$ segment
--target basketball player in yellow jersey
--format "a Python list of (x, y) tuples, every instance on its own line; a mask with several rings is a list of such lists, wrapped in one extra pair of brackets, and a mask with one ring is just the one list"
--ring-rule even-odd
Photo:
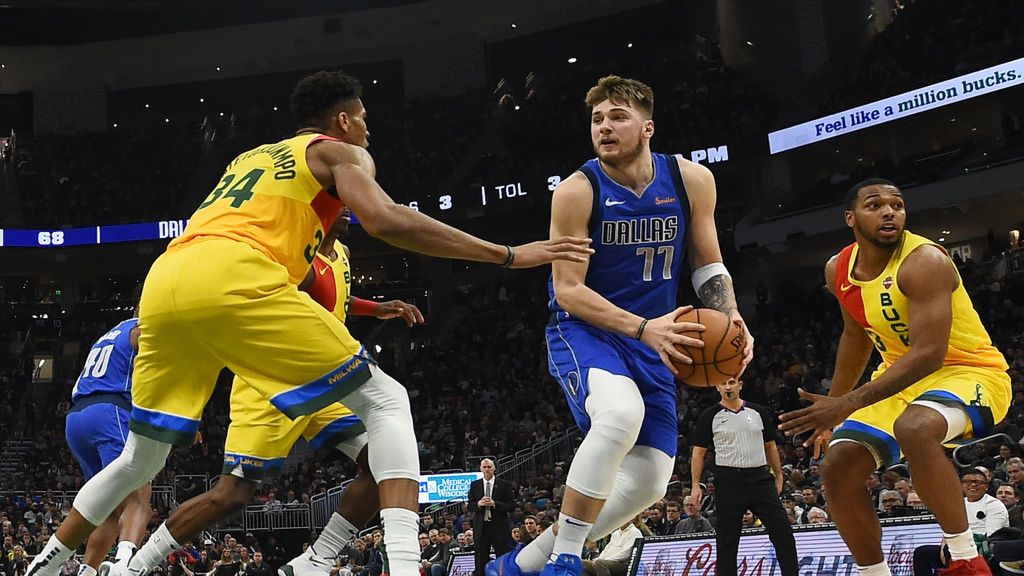
[[(829, 397), (798, 391), (812, 405), (781, 416), (781, 427), (789, 436), (814, 430), (807, 443), (832, 440), (821, 472), (829, 493), (830, 511), (863, 576), (890, 575), (881, 547), (881, 529), (864, 481), (873, 470), (896, 463), (904, 453), (912, 470), (915, 489), (934, 514), (945, 535), (951, 561), (940, 575), (992, 574), (978, 553), (968, 523), (957, 474), (942, 444), (986, 435), (1007, 413), (1011, 396), (1007, 362), (991, 341), (948, 254), (935, 243), (905, 230), (905, 201), (898, 187), (884, 179), (869, 179), (854, 186), (847, 197), (846, 221), (857, 240), (828, 262), (825, 272), (828, 289), (838, 298), (845, 320)], [(875, 346), (883, 360), (869, 382), (856, 388)], [(832, 435), (828, 430), (842, 422)]]
[[(585, 261), (590, 253), (589, 240), (566, 237), (514, 247), (485, 242), (392, 201), (371, 176), (366, 113), (358, 80), (339, 72), (321, 72), (302, 79), (291, 96), (292, 110), (300, 127), (297, 136), (243, 153), (228, 166), (221, 180), (196, 211), (185, 230), (154, 263), (146, 279), (141, 301), (139, 353), (135, 364), (131, 429), (122, 455), (82, 487), (67, 518), (29, 567), (27, 576), (56, 576), (59, 568), (85, 538), (134, 489), (153, 478), (163, 466), (172, 444), (190, 442), (222, 367), (229, 368), (290, 419), (311, 414), (339, 400), (355, 412), (367, 427), (369, 468), (377, 481), (391, 576), (418, 576), (418, 456), (408, 395), (403, 386), (380, 370), (337, 318), (298, 289), (330, 225), (345, 204), (354, 211), (368, 233), (394, 245), (428, 255), (479, 261), (514, 267), (540, 266), (555, 260)], [(151, 537), (156, 544), (170, 551), (179, 544), (164, 527)]]
[[(311, 415), (291, 420), (273, 406), (246, 382), (236, 376), (231, 391), (231, 421), (226, 437), (223, 474), (214, 488), (181, 504), (162, 526), (178, 542), (192, 540), (205, 528), (237, 512), (250, 502), (261, 481), (279, 474), (293, 445), (303, 436), (319, 457), (337, 449), (361, 465), (359, 473), (342, 494), (336, 510), (317, 539), (303, 554), (282, 567), (283, 576), (327, 576), (333, 566), (333, 560), (379, 509), (376, 482), (368, 470), (365, 425), (343, 404), (333, 404)], [(379, 303), (360, 299), (351, 295), (351, 276), (347, 248), (336, 240), (347, 232), (350, 216), (346, 207), (329, 229), (301, 288), (344, 323), (349, 314), (373, 316), (382, 319), (403, 318), (409, 326), (425, 321), (417, 306), (397, 300)], [(101, 575), (121, 576), (132, 573), (151, 570), (167, 556), (156, 540), (150, 539), (126, 564), (104, 563), (100, 570)]]

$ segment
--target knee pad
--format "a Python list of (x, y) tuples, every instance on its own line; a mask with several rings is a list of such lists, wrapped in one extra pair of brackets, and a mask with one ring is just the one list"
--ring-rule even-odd
[(646, 446), (635, 446), (625, 456), (616, 476), (612, 491), (594, 524), (588, 538), (596, 541), (608, 535), (664, 496), (673, 471), (675, 459), (658, 449)]
[(616, 480), (616, 473), (625, 456), (635, 445), (644, 417), (645, 410), (642, 397), (634, 382), (627, 377), (614, 375), (600, 369), (590, 369), (588, 376), (589, 391), (586, 402), (586, 410), (591, 419), (591, 426), (573, 459), (566, 481), (567, 486), (580, 493), (599, 500), (607, 499)]
[(341, 400), (362, 419), (367, 431), (369, 466), (374, 477), (378, 482), (393, 479), (419, 480), (419, 461), (408, 393), (402, 385), (375, 366), (370, 366), (371, 379)]

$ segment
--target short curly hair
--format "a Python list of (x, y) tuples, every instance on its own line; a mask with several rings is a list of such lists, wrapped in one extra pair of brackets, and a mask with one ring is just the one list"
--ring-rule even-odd
[(360, 98), (362, 94), (362, 85), (357, 79), (340, 71), (320, 71), (300, 79), (290, 97), (291, 111), (299, 126), (320, 126), (337, 110)]

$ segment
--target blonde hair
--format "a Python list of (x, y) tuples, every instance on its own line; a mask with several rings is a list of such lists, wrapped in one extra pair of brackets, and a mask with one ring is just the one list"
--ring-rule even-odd
[(614, 75), (609, 75), (601, 78), (596, 85), (587, 92), (585, 102), (591, 108), (604, 101), (608, 100), (615, 104), (626, 104), (641, 111), (646, 118), (651, 119), (653, 112), (654, 96), (651, 87), (637, 80), (621, 77)]

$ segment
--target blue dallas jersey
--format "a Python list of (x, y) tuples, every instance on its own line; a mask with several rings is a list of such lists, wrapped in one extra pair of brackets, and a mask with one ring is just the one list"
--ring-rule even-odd
[[(578, 170), (589, 179), (594, 195), (589, 230), (595, 252), (590, 258), (585, 284), (618, 307), (648, 319), (659, 317), (675, 309), (681, 268), (690, 213), (690, 207), (677, 160), (674, 156), (653, 153), (654, 178), (640, 196), (612, 180), (603, 170), (597, 158), (588, 161)], [(549, 281), (549, 308), (557, 314), (557, 320), (568, 320), (571, 316), (559, 306), (554, 295), (553, 283)]]
[(85, 396), (102, 393), (113, 394), (121, 394), (130, 402), (131, 394), (133, 363), (136, 353), (130, 342), (130, 331), (138, 325), (138, 318), (132, 318), (117, 325), (93, 344), (81, 373), (72, 391), (72, 400), (76, 401)]

